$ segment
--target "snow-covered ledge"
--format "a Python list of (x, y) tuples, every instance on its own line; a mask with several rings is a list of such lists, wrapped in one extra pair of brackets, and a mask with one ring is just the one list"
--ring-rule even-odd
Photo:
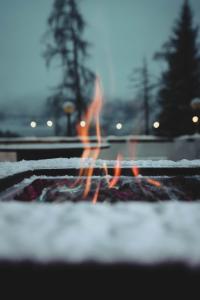
[[(59, 204), (37, 203), (20, 203), (12, 201), (7, 203), (0, 202), (0, 261), (30, 260), (34, 262), (52, 262), (56, 261), (76, 263), (90, 261), (112, 263), (121, 262), (150, 264), (172, 262), (181, 262), (190, 266), (200, 267), (200, 202), (195, 202), (186, 203), (174, 201), (162, 203), (119, 203), (115, 204), (101, 203), (94, 205), (90, 203), (67, 203)], [(0, 178), (13, 174), (35, 169), (80, 168), (80, 159), (58, 159), (35, 161), (8, 162), (0, 163)], [(154, 167), (158, 168), (167, 167), (185, 168), (189, 167), (200, 168), (200, 160), (189, 161), (183, 160), (178, 162), (168, 161), (122, 161), (122, 167), (131, 167), (135, 164), (139, 167)], [(102, 166), (104, 161), (97, 159), (95, 166)], [(89, 166), (93, 161), (85, 159), (84, 166)], [(115, 161), (107, 161), (108, 166), (114, 166)]]
[(183, 203), (173, 202), (152, 204), (146, 203), (137, 203), (99, 204), (93, 205), (90, 203), (41, 204), (25, 204), (13, 202), (7, 203), (0, 203), (0, 261), (4, 260), (13, 261), (29, 260), (40, 263), (51, 262), (58, 262), (77, 263), (91, 261), (109, 263), (126, 262), (131, 263), (152, 264), (174, 262), (181, 262), (189, 266), (196, 267), (200, 267), (200, 236), (199, 232), (200, 222), (200, 203)]
[[(97, 167), (102, 167), (106, 161), (107, 167), (112, 167), (116, 165), (116, 161), (112, 160), (108, 161), (102, 160), (98, 160), (94, 163), (93, 159), (85, 159), (84, 161), (79, 158), (58, 158), (52, 159), (29, 161), (9, 162), (0, 162), (0, 178), (15, 174), (21, 172), (38, 169), (67, 169), (72, 168), (79, 169), (81, 165), (83, 167), (87, 167), (93, 164)], [(139, 161), (131, 160), (123, 161), (121, 164), (124, 169), (125, 168), (133, 167), (134, 165), (140, 168), (165, 168), (196, 168), (200, 168), (200, 160), (181, 160), (176, 162), (168, 160), (161, 160), (157, 161), (149, 160), (137, 160)]]

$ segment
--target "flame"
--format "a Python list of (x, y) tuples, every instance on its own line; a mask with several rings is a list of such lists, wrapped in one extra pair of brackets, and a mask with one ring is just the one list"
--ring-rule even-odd
[[(136, 156), (136, 151), (137, 141), (133, 142), (135, 143), (129, 143), (129, 151), (130, 155), (134, 160)], [(149, 178), (145, 180), (150, 184), (154, 185), (156, 187), (160, 188), (162, 186), (160, 182), (154, 179), (152, 179)], [(139, 176), (140, 172), (139, 174), (139, 168), (137, 166), (133, 166), (132, 168), (132, 172), (135, 177), (137, 177)], [(137, 180), (141, 188), (142, 188), (141, 180), (138, 178), (137, 179)]]
[(117, 183), (119, 180), (119, 178), (121, 174), (121, 164), (122, 158), (123, 158), (121, 154), (118, 154), (116, 162), (116, 164), (114, 172), (114, 176), (111, 180), (108, 185), (110, 187), (108, 188), (113, 188)]
[[(98, 158), (100, 153), (100, 146), (102, 138), (101, 139), (100, 117), (100, 113), (102, 108), (103, 102), (103, 96), (99, 77), (96, 77), (95, 86), (94, 100), (92, 102), (85, 115), (84, 119), (85, 125), (84, 127), (79, 123), (77, 127), (77, 132), (81, 140), (84, 145), (84, 150), (81, 161), (83, 162), (84, 159), (88, 158), (92, 158), (92, 162), (90, 167), (85, 172), (83, 167), (80, 168), (79, 177), (79, 178), (84, 175), (86, 176), (86, 183), (84, 192), (83, 197), (86, 198), (90, 190), (91, 184), (91, 178), (93, 174), (95, 162)], [(94, 122), (96, 126), (97, 148), (96, 146), (95, 150), (91, 151), (89, 135), (89, 131), (92, 124), (92, 122)]]
[(132, 169), (133, 174), (136, 178), (139, 174), (139, 168), (137, 166), (133, 166)]
[(103, 165), (103, 169), (107, 178), (108, 174), (109, 176), (108, 172), (108, 168), (106, 163), (104, 161)]
[[(158, 181), (157, 180), (148, 178), (149, 179), (146, 179), (147, 182), (157, 187), (161, 187), (161, 183)], [(139, 174), (139, 168), (137, 166), (133, 166), (132, 169), (133, 174), (136, 178)]]
[(89, 130), (93, 121), (95, 122), (96, 126), (96, 130), (97, 140), (100, 144), (101, 140), (100, 119), (99, 118), (102, 107), (103, 101), (103, 96), (102, 94), (100, 81), (99, 77), (97, 77), (95, 83), (95, 90), (94, 99), (91, 104), (85, 115), (84, 120), (84, 122), (85, 126), (81, 126), (80, 122), (77, 126), (77, 132), (81, 140), (85, 146), (85, 150), (82, 158), (88, 157), (91, 149), (89, 145), (90, 140), (89, 139)]
[[(84, 150), (81, 159), (81, 167), (79, 172), (79, 176), (75, 184), (83, 180), (83, 176), (87, 177), (84, 180), (85, 185), (83, 194), (83, 198), (87, 197), (91, 189), (92, 178), (94, 171), (95, 163), (99, 156), (100, 152), (100, 147), (102, 139), (101, 133), (100, 120), (100, 113), (102, 109), (103, 101), (103, 96), (99, 77), (96, 77), (94, 95), (93, 100), (85, 114), (82, 120), (77, 126), (77, 132), (84, 146)], [(104, 161), (102, 168), (104, 170), (107, 183), (109, 188), (115, 187), (119, 180), (121, 175), (121, 167), (122, 155), (118, 154), (116, 161), (116, 164), (114, 169), (114, 173), (113, 177), (109, 180), (108, 168), (106, 163)], [(95, 124), (95, 128), (97, 141), (95, 149), (91, 149), (90, 142), (90, 129), (93, 124)], [(142, 188), (141, 181), (139, 174), (139, 169), (135, 164), (132, 168), (133, 177), (135, 176)], [(92, 199), (92, 203), (95, 204), (98, 200), (100, 188), (100, 182), (96, 189)], [(148, 183), (149, 183), (157, 187), (161, 187), (161, 183), (153, 179), (146, 179)], [(91, 158), (90, 166), (86, 170), (84, 167), (84, 159)], [(132, 151), (132, 155), (135, 151), (135, 145)]]
[(152, 179), (147, 179), (147, 182), (157, 187), (161, 187), (161, 183), (159, 181)]
[(100, 187), (100, 182), (99, 182), (96, 190), (94, 196), (92, 200), (92, 203), (95, 204), (97, 203), (99, 193)]

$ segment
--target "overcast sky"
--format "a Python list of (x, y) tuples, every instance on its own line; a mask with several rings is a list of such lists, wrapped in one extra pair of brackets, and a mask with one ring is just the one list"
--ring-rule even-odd
[[(170, 34), (174, 21), (177, 17), (183, 0), (88, 0), (81, 0), (81, 9), (88, 24), (85, 34), (86, 37), (93, 45), (90, 50), (91, 58), (88, 62), (91, 68), (97, 72), (101, 76), (103, 83), (105, 95), (117, 97), (131, 98), (131, 93), (128, 87), (128, 78), (133, 68), (141, 66), (143, 58), (145, 55), (148, 60), (151, 73), (157, 74), (160, 67), (158, 63), (152, 61), (152, 57), (155, 51), (159, 50), (161, 46), (167, 39)], [(5, 103), (13, 101), (31, 103), (36, 103), (44, 100), (50, 93), (49, 88), (55, 85), (59, 77), (59, 69), (54, 67), (49, 70), (46, 69), (45, 63), (41, 55), (44, 48), (41, 41), (43, 35), (46, 29), (46, 22), (52, 6), (53, 0), (0, 0), (0, 97), (1, 109)], [(195, 14), (195, 21), (200, 23), (200, 0), (190, 0)], [(14, 104), (11, 109), (14, 110)]]

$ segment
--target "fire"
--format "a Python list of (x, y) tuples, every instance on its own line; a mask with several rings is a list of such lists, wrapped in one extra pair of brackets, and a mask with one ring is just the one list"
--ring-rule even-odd
[[(102, 108), (103, 102), (103, 98), (101, 86), (99, 77), (97, 77), (96, 80), (95, 84), (95, 88), (94, 99), (91, 104), (85, 115), (84, 119), (84, 126), (82, 126), (83, 124), (79, 123), (77, 127), (77, 131), (80, 138), (84, 145), (85, 150), (84, 151), (82, 157), (82, 161), (87, 158), (92, 158), (92, 162), (91, 165), (87, 171), (85, 172), (83, 167), (80, 169), (79, 178), (84, 175), (86, 176), (86, 183), (84, 192), (83, 197), (86, 198), (90, 190), (91, 184), (91, 178), (93, 174), (95, 161), (98, 159), (100, 152), (100, 146), (102, 138), (101, 139), (100, 117), (100, 113)], [(95, 150), (91, 151), (89, 135), (90, 128), (93, 122), (94, 122), (96, 128), (97, 146)]]
[(94, 196), (92, 200), (92, 203), (95, 204), (97, 203), (99, 193), (100, 187), (100, 182), (99, 182), (96, 190)]
[(133, 166), (132, 169), (133, 174), (136, 178), (139, 174), (139, 168), (137, 166)]
[[(100, 119), (100, 113), (102, 108), (103, 100), (103, 96), (101, 90), (101, 86), (99, 77), (96, 78), (95, 86), (95, 90), (94, 99), (91, 104), (85, 115), (84, 120), (79, 123), (77, 127), (77, 131), (79, 136), (81, 140), (85, 146), (85, 150), (83, 156), (83, 158), (88, 157), (91, 149), (90, 150), (89, 141), (90, 143), (89, 136), (89, 131), (93, 120), (96, 125), (96, 134), (98, 143), (102, 142), (101, 141)], [(84, 121), (84, 125), (83, 127), (83, 123)]]
[[(102, 109), (103, 101), (103, 97), (100, 80), (97, 76), (95, 83), (95, 88), (94, 97), (92, 102), (84, 116), (77, 126), (77, 132), (84, 146), (83, 154), (81, 160), (81, 166), (78, 179), (75, 181), (75, 185), (81, 182), (84, 183), (84, 187), (83, 198), (86, 198), (90, 192), (91, 188), (92, 178), (94, 171), (95, 163), (99, 156), (100, 152), (100, 148), (102, 140), (100, 122), (100, 114)], [(114, 175), (110, 179), (108, 172), (108, 168), (106, 163), (103, 163), (102, 169), (104, 170), (105, 176), (107, 183), (108, 188), (114, 188), (117, 184), (120, 178), (122, 172), (121, 163), (123, 158), (121, 154), (118, 154), (114, 170)], [(97, 140), (95, 149), (91, 149), (90, 142), (90, 130), (93, 123), (95, 126), (96, 138)], [(139, 168), (135, 164), (132, 168), (132, 173), (135, 177), (142, 189), (143, 189), (141, 179), (139, 176), (140, 172)], [(92, 199), (92, 203), (95, 204), (98, 200), (100, 189), (100, 181), (97, 186)], [(161, 187), (161, 183), (154, 179), (146, 179), (147, 182), (157, 187)], [(92, 159), (90, 165), (86, 170), (84, 167), (84, 160), (90, 158)], [(135, 145), (133, 150), (132, 148), (132, 155), (135, 151)]]
[(122, 155), (120, 154), (118, 154), (115, 168), (114, 172), (114, 176), (111, 181), (110, 181), (108, 185), (110, 187), (108, 188), (112, 188), (116, 185), (119, 180), (119, 178), (121, 174), (121, 167)]
[(157, 187), (161, 187), (161, 183), (158, 181), (154, 179), (149, 179), (151, 178), (147, 179), (147, 182)]

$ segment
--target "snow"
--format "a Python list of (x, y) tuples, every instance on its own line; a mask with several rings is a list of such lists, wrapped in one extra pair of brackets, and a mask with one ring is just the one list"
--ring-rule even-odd
[[(67, 202), (62, 204), (34, 203), (22, 203), (13, 201), (5, 202), (0, 202), (0, 259), (17, 260), (29, 259), (33, 261), (44, 262), (54, 261), (81, 262), (91, 260), (110, 263), (115, 262), (128, 262), (148, 264), (153, 264), (163, 262), (182, 262), (191, 266), (200, 266), (200, 201), (188, 203), (173, 201), (158, 203), (135, 202), (111, 204), (107, 203), (99, 203), (95, 204), (82, 202), (78, 203)], [(6, 162), (0, 163), (0, 178), (16, 173), (35, 169), (80, 168), (81, 163), (86, 168), (95, 162), (90, 159), (83, 160), (76, 158), (58, 158), (54, 159), (34, 161)], [(136, 164), (139, 168), (146, 167), (154, 167), (158, 168), (167, 167), (200, 167), (200, 160), (182, 160), (177, 162), (163, 160), (159, 161), (122, 161), (122, 167), (131, 167)], [(97, 160), (94, 165), (101, 168), (105, 160)], [(114, 166), (117, 161), (106, 161), (109, 167)]]
[[(106, 163), (109, 168), (115, 166), (116, 162), (115, 160), (102, 160), (100, 159), (95, 162), (91, 159), (82, 160), (79, 158), (57, 158), (55, 159), (49, 159), (33, 161), (24, 161), (24, 160), (17, 162), (0, 162), (0, 178), (1, 178), (21, 172), (38, 169), (55, 169), (80, 168), (80, 166), (85, 167), (89, 167), (91, 164), (97, 167), (102, 167)], [(200, 160), (186, 160), (184, 159), (176, 162), (168, 160), (160, 160), (156, 161), (150, 160), (125, 160), (121, 162), (122, 168), (129, 168), (133, 166), (136, 166), (140, 168), (161, 168), (165, 167), (170, 168), (177, 168), (184, 167), (186, 168), (191, 167), (195, 168), (200, 167)]]
[(17, 260), (29, 259), (33, 261), (44, 262), (54, 261), (81, 262), (92, 260), (100, 262), (128, 262), (148, 264), (153, 264), (161, 262), (183, 262), (191, 266), (200, 266), (200, 236), (199, 232), (200, 222), (200, 203), (182, 203), (174, 202), (150, 204), (148, 203), (119, 203), (114, 205), (108, 204), (75, 203), (55, 204), (25, 204), (14, 202), (0, 203), (0, 259)]

